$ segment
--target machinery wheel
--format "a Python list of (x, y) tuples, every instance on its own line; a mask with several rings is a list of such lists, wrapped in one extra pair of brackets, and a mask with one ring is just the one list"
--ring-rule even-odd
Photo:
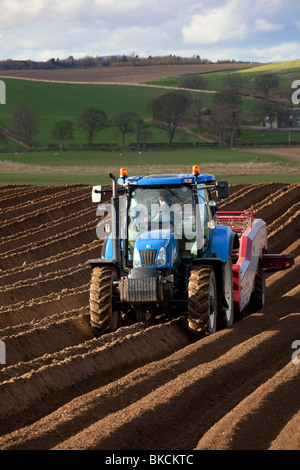
[(225, 264), (223, 270), (223, 294), (229, 308), (225, 310), (224, 313), (220, 319), (220, 327), (224, 328), (228, 327), (232, 325), (234, 320), (234, 310), (233, 287), (233, 282), (232, 263), (231, 256)]
[(265, 300), (266, 296), (265, 291), (266, 290), (265, 283), (265, 274), (264, 270), (260, 269), (259, 269), (254, 282), (254, 288), (250, 298), (250, 307), (252, 311), (256, 311), (261, 309), (265, 307)]
[(112, 310), (113, 286), (113, 281), (117, 280), (117, 273), (115, 269), (110, 267), (97, 267), (93, 268), (92, 273), (90, 287), (90, 321), (92, 329), (96, 336), (113, 331), (119, 328), (121, 321), (121, 312)]
[(214, 270), (211, 266), (200, 265), (192, 267), (189, 278), (188, 293), (188, 326), (190, 333), (192, 339), (197, 339), (206, 334), (214, 333), (217, 328), (217, 295), (216, 282)]

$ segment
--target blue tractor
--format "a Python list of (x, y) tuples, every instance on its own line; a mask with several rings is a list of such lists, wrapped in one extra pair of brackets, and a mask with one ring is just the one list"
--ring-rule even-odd
[(233, 323), (234, 317), (232, 254), (239, 246), (238, 235), (228, 226), (216, 223), (216, 202), (212, 197), (225, 198), (229, 195), (228, 182), (216, 182), (213, 175), (201, 174), (196, 164), (190, 174), (173, 174), (138, 176), (128, 177), (126, 169), (121, 169), (118, 181), (111, 173), (112, 187), (93, 186), (92, 201), (101, 204), (104, 194), (110, 193), (109, 204), (98, 205), (98, 215), (103, 215), (97, 227), (98, 237), (104, 239), (101, 258), (88, 260), (92, 270), (90, 288), (90, 320), (93, 331), (98, 336), (116, 330), (129, 318), (133, 317), (135, 321), (143, 321), (164, 313), (170, 315), (184, 314), (187, 319), (187, 327), (191, 337), (196, 339)]

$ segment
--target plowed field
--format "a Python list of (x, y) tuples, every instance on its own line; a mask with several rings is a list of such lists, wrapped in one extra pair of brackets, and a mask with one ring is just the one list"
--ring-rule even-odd
[(135, 84), (160, 78), (165, 77), (197, 73), (204, 73), (228, 70), (232, 70), (248, 68), (252, 68), (264, 64), (246, 63), (232, 63), (224, 64), (175, 65), (158, 65), (106, 67), (92, 69), (56, 70), (0, 70), (0, 76), (4, 78), (19, 78), (33, 80), (76, 83), (98, 83)]
[(245, 314), (232, 327), (193, 343), (187, 335), (184, 318), (160, 318), (152, 322), (131, 325), (97, 339), (91, 335), (88, 318), (90, 268), (85, 264), (86, 260), (99, 256), (99, 241), (96, 236), (96, 208), (91, 202), (91, 187), (82, 185), (56, 186), (7, 186), (1, 188), (0, 265), (0, 338), (6, 345), (6, 365), (0, 365), (0, 449), (11, 449), (199, 450), (208, 449), (300, 449), (300, 364), (292, 358), (294, 341), (300, 341), (299, 282), (300, 185), (272, 183), (261, 185), (232, 185), (230, 198), (220, 205), (220, 209), (238, 210), (251, 209), (268, 223), (269, 252), (296, 254), (295, 267), (267, 276), (267, 308), (251, 315)]

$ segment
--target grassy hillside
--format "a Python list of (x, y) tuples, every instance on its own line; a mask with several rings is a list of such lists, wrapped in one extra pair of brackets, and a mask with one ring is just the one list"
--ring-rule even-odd
[[(149, 116), (148, 111), (148, 103), (154, 98), (166, 92), (166, 88), (159, 88), (143, 86), (86, 84), (72, 83), (73, 84), (11, 79), (4, 78), (7, 94), (7, 104), (0, 107), (0, 125), (9, 129), (11, 128), (10, 115), (13, 108), (21, 104), (28, 104), (38, 116), (39, 133), (33, 138), (33, 145), (40, 147), (59, 144), (51, 136), (51, 131), (58, 120), (68, 120), (74, 123), (75, 131), (73, 141), (67, 141), (66, 146), (87, 144), (87, 137), (77, 129), (77, 118), (87, 107), (94, 105), (105, 111), (110, 118), (125, 110), (133, 110), (146, 120)], [(271, 70), (278, 74), (280, 81), (279, 89), (272, 91), (273, 95), (283, 103), (289, 104), (292, 92), (291, 87), (292, 82), (300, 77), (300, 60), (296, 60), (246, 69), (233, 71), (232, 73), (239, 73), (243, 81), (241, 90), (243, 119), (250, 120), (253, 116), (253, 111), (257, 101), (257, 94), (254, 77)], [(201, 101), (203, 107), (211, 106), (214, 96), (213, 92), (221, 89), (223, 80), (228, 72), (222, 71), (202, 74), (205, 91), (194, 93)], [(276, 136), (274, 131), (271, 135), (261, 131), (257, 134), (249, 133), (243, 134), (240, 142), (245, 138), (246, 143), (271, 142), (288, 142), (288, 137), (282, 133)], [(96, 135), (94, 142), (98, 144), (105, 143), (121, 144), (121, 135), (117, 133), (116, 128), (111, 127)], [(149, 82), (158, 86), (179, 87), (181, 78), (178, 76), (165, 78)], [(168, 134), (159, 130), (151, 123), (152, 141), (168, 143)], [(177, 132), (174, 142), (193, 142), (199, 139), (190, 133)], [(133, 134), (128, 134), (125, 141), (127, 145), (135, 141), (137, 137)], [(298, 134), (294, 134), (291, 141), (298, 142), (300, 138)], [(7, 149), (18, 147), (15, 143), (9, 142)], [(0, 149), (5, 149), (4, 143), (0, 143)]]
[(285, 68), (291, 68), (296, 67), (300, 68), (300, 59), (296, 59), (294, 60), (290, 60), (276, 63), (276, 62), (255, 67), (251, 69), (250, 68), (241, 70), (241, 72), (245, 72), (247, 73), (251, 71), (263, 72), (276, 71)]
[[(261, 74), (269, 72), (276, 73), (278, 76), (280, 81), (278, 89), (273, 89), (272, 94), (273, 96), (285, 101), (286, 105), (290, 105), (291, 93), (291, 86), (293, 81), (299, 79), (300, 75), (300, 59), (296, 60), (286, 61), (279, 63), (274, 63), (252, 68), (235, 70), (229, 73), (240, 74), (242, 81), (241, 93), (254, 93), (258, 94), (254, 78)], [(204, 89), (210, 91), (223, 89), (223, 80), (228, 72), (226, 71), (221, 71), (219, 72), (214, 72), (201, 74), (204, 84)], [(147, 83), (164, 86), (171, 86), (176, 87), (180, 86), (181, 77), (169, 77), (161, 79), (155, 80)], [(251, 111), (251, 105), (249, 105), (249, 101), (243, 101), (243, 110), (246, 117)]]
[[(1, 107), (0, 125), (11, 129), (10, 114), (15, 105), (28, 104), (38, 117), (39, 125), (39, 131), (32, 141), (35, 146), (43, 146), (57, 143), (50, 135), (56, 121), (61, 120), (69, 120), (77, 127), (77, 118), (87, 107), (94, 105), (105, 111), (110, 118), (123, 110), (133, 110), (145, 119), (149, 117), (147, 109), (149, 101), (167, 91), (159, 88), (116, 85), (80, 84), (69, 84), (10, 79), (5, 79), (7, 94), (7, 104)], [(103, 131), (95, 137), (95, 142), (110, 143), (121, 143), (121, 138), (113, 127)], [(168, 138), (166, 134), (153, 127), (151, 129), (154, 135), (154, 141), (167, 142)], [(87, 143), (87, 137), (76, 129), (74, 136), (74, 143), (81, 144)], [(175, 141), (187, 141), (194, 140), (189, 136), (178, 134)], [(135, 135), (127, 135), (126, 142), (135, 142)], [(205, 97), (205, 103), (209, 105), (211, 95)]]

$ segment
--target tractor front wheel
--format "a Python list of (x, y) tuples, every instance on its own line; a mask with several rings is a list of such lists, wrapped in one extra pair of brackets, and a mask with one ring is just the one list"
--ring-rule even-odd
[(93, 267), (90, 285), (90, 321), (93, 332), (97, 336), (117, 330), (119, 328), (121, 321), (121, 313), (118, 311), (113, 311), (113, 307), (112, 303), (114, 290), (113, 282), (117, 279), (117, 271), (112, 267)]
[(206, 334), (210, 334), (215, 332), (217, 328), (217, 292), (215, 275), (214, 270), (211, 266), (201, 265), (199, 266), (193, 266), (190, 272), (188, 288), (188, 327), (191, 338), (197, 339)]

